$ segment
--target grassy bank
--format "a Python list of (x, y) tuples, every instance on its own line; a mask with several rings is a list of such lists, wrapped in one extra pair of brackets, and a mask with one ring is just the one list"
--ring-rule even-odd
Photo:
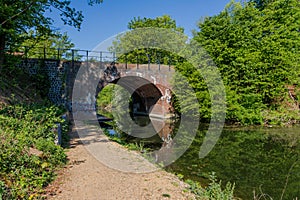
[(55, 144), (57, 136), (56, 127), (56, 123), (63, 123), (63, 133), (66, 133), (68, 126), (67, 122), (62, 120), (61, 115), (63, 110), (57, 107), (49, 105), (43, 105), (33, 104), (31, 105), (9, 105), (3, 106), (0, 110), (0, 191), (0, 199), (33, 199), (41, 197), (43, 193), (43, 188), (49, 184), (55, 177), (55, 171), (66, 163), (67, 159), (63, 148)]

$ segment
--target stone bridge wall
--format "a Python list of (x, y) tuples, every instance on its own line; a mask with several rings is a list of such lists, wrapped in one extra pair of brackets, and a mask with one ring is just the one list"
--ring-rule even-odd
[[(83, 65), (90, 67), (99, 67), (104, 70), (106, 64), (102, 62), (92, 62), (68, 61), (64, 61), (48, 59), (43, 60), (39, 59), (25, 59), (18, 65), (23, 68), (31, 75), (36, 75), (42, 72), (47, 74), (49, 78), (50, 83), (50, 87), (48, 95), (49, 99), (55, 104), (60, 105), (65, 105), (70, 111), (72, 108), (71, 102), (72, 98), (73, 85), (79, 68)], [(164, 104), (164, 102), (168, 102), (168, 96), (169, 94), (168, 89), (171, 89), (170, 82), (171, 75), (174, 71), (173, 67), (161, 65), (135, 64), (117, 64), (116, 67), (120, 73), (121, 77), (126, 76), (138, 76), (146, 79), (150, 82), (154, 84), (161, 92), (163, 96), (162, 100), (159, 104)], [(88, 110), (92, 108), (84, 108)]]
[[(68, 102), (72, 97), (73, 84), (79, 69), (85, 62), (77, 61), (63, 61), (51, 59), (23, 59), (19, 65), (19, 67), (23, 68), (28, 74), (33, 76), (42, 73), (46, 73), (49, 79), (50, 85), (48, 96), (51, 102), (58, 105), (64, 105), (68, 106)], [(96, 64), (100, 65), (100, 63), (89, 63), (89, 65), (96, 65)]]
[(65, 93), (63, 85), (64, 85), (65, 67), (66, 69), (65, 63), (62, 61), (48, 59), (50, 60), (32, 59), (23, 59), (19, 65), (19, 66), (23, 68), (28, 74), (33, 76), (42, 73), (46, 73), (48, 76), (50, 82), (50, 86), (48, 96), (50, 100), (54, 103), (59, 105), (64, 104), (64, 95)]

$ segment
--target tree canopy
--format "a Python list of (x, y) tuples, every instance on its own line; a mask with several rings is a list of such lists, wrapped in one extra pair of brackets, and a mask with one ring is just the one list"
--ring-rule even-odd
[(22, 44), (22, 46), (20, 50), (24, 53), (26, 57), (33, 58), (52, 58), (54, 59), (69, 58), (71, 55), (72, 57), (70, 49), (74, 48), (75, 45), (71, 41), (68, 36), (66, 32), (63, 33), (57, 32), (50, 36), (41, 36), (38, 38), (34, 37), (35, 32), (31, 31), (30, 30), (28, 37)]
[(160, 16), (153, 19), (144, 17), (145, 18), (138, 17), (134, 17), (128, 24), (128, 28), (131, 30), (139, 28), (153, 27), (158, 28), (164, 28), (171, 29), (174, 31), (182, 32), (182, 34), (184, 30), (182, 27), (178, 27), (175, 20), (173, 19), (168, 15), (162, 15), (164, 16)]
[(252, 114), (258, 118), (248, 123), (262, 123), (261, 110), (268, 108), (272, 108), (276, 109), (288, 98), (287, 85), (295, 85), (299, 84), (300, 70), (300, 50), (299, 52), (300, 44), (300, 2), (297, 0), (280, 0), (272, 1), (262, 0), (260, 1), (251, 1), (243, 4), (232, 2), (218, 15), (212, 17), (208, 17), (197, 24), (200, 30), (195, 33), (194, 37), (208, 52), (218, 67), (221, 73), (227, 88), (228, 111), (227, 118), (240, 121)]
[[(150, 48), (150, 46), (154, 46), (158, 43), (165, 43), (166, 40), (170, 41), (169, 35), (165, 30), (169, 30), (173, 32), (184, 33), (184, 28), (177, 26), (176, 21), (167, 15), (163, 15), (155, 18), (146, 18), (136, 17), (128, 23), (128, 27), (130, 31), (120, 36), (113, 42), (113, 46), (109, 50), (116, 52), (120, 52), (124, 55), (119, 55), (118, 58), (120, 62), (145, 63), (153, 63), (170, 64), (176, 62), (179, 58), (179, 57), (170, 53), (165, 50), (156, 48)], [(144, 39), (146, 37), (149, 43), (149, 48), (145, 48), (135, 49), (141, 44), (145, 42)], [(161, 30), (161, 38), (152, 38), (155, 34), (151, 34), (151, 27), (153, 32)], [(125, 50), (132, 46), (135, 51), (128, 52)], [(148, 34), (147, 36), (144, 34)], [(180, 41), (183, 39), (179, 39)]]
[[(53, 19), (45, 15), (46, 12), (51, 12), (56, 9), (60, 14), (61, 19), (65, 25), (73, 26), (79, 30), (84, 17), (81, 11), (77, 11), (75, 8), (71, 7), (71, 1), (67, 0), (32, 0), (28, 1), (18, 0), (14, 1), (8, 0), (0, 0), (0, 65), (4, 64), (3, 63), (3, 59), (4, 53), (8, 48), (11, 52), (26, 39), (27, 39), (28, 35), (27, 33), (31, 30), (35, 31), (44, 36), (49, 35), (53, 33)], [(99, 4), (103, 0), (88, 0), (89, 5)]]

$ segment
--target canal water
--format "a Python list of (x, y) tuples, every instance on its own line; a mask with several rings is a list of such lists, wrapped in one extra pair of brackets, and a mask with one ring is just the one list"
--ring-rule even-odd
[(201, 183), (207, 183), (208, 176), (214, 171), (217, 177), (225, 184), (227, 182), (235, 183), (235, 196), (245, 199), (254, 199), (254, 194), (262, 200), (263, 195), (268, 199), (300, 199), (300, 143), (299, 141), (300, 127), (296, 128), (272, 128), (268, 129), (264, 128), (232, 129), (224, 129), (216, 145), (210, 153), (203, 159), (199, 159), (199, 149), (206, 131), (200, 129), (193, 143), (183, 156), (174, 163), (166, 168), (170, 171), (181, 174), (186, 178), (198, 181)]
[[(300, 127), (284, 128), (224, 128), (218, 141), (211, 152), (205, 158), (199, 159), (199, 151), (207, 130), (207, 126), (203, 125), (199, 129), (196, 136), (191, 145), (180, 158), (170, 165), (165, 169), (174, 173), (183, 175), (185, 179), (189, 179), (200, 182), (204, 186), (209, 183), (208, 177), (213, 172), (224, 185), (228, 182), (235, 183), (235, 196), (244, 199), (254, 199), (255, 194), (258, 199), (266, 199), (287, 199), (291, 200), (300, 198)], [(149, 117), (137, 117), (134, 119), (141, 128), (141, 130), (135, 129), (131, 131), (137, 132), (142, 131), (145, 125), (152, 123), (153, 129), (157, 131), (157, 134), (149, 138), (140, 139), (132, 137), (127, 141), (132, 142), (140, 141), (147, 147), (158, 149), (165, 143), (162, 139), (167, 138), (168, 134), (174, 138), (178, 132), (176, 121), (149, 120)], [(112, 135), (115, 132), (111, 131)]]

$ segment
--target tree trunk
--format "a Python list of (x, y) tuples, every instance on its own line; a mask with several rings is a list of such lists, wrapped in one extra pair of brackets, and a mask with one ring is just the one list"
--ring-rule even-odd
[(4, 63), (5, 49), (5, 34), (1, 33), (3, 34), (0, 33), (0, 75), (3, 68)]

